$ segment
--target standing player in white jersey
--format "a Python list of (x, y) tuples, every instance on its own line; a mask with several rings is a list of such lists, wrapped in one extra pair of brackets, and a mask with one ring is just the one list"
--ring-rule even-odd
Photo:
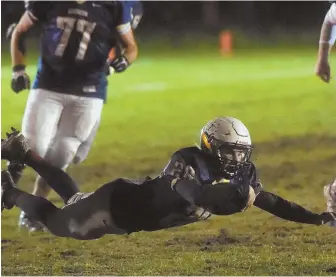
[(331, 72), (329, 62), (329, 53), (336, 40), (336, 1), (331, 1), (331, 6), (326, 15), (321, 29), (319, 45), (318, 56), (315, 68), (315, 74), (320, 77), (323, 82), (329, 83), (331, 78)]
[[(317, 63), (316, 62), (315, 71), (316, 75), (320, 77), (323, 82), (329, 83), (331, 76), (331, 72), (329, 62), (329, 53), (336, 40), (336, 1), (331, 1), (331, 6), (326, 15), (321, 29), (319, 47)], [(324, 187), (324, 195), (326, 200), (328, 212), (336, 212), (336, 178), (334, 182)], [(329, 222), (330, 226), (336, 227), (336, 220)]]
[[(115, 1), (70, 1), (66, 2), (50, 1), (26, 1), (26, 11), (13, 32), (11, 40), (11, 50), (13, 70), (12, 89), (16, 92), (29, 88), (29, 78), (25, 71), (24, 52), (22, 38), (23, 34), (33, 26), (38, 24), (42, 25), (41, 53), (36, 77), (28, 98), (21, 129), (34, 149), (54, 166), (65, 170), (75, 159), (79, 162), (85, 159), (96, 132), (107, 90), (106, 65), (109, 50), (117, 45), (117, 39), (121, 39), (125, 49), (124, 53), (113, 60), (110, 64), (116, 73), (123, 72), (137, 57), (137, 47), (131, 26), (130, 6), (129, 2)], [(42, 178), (38, 177), (35, 183), (34, 195), (46, 197), (50, 189)], [(40, 228), (38, 223), (30, 220), (23, 212), (20, 217), (20, 225), (28, 228), (32, 231)], [(19, 176), (19, 168), (12, 164), (12, 172), (15, 176)], [(85, 151), (80, 150), (85, 143)]]

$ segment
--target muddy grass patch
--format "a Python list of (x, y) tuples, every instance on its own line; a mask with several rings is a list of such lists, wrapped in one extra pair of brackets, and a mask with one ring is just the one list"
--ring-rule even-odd
[(236, 236), (230, 235), (228, 231), (224, 229), (220, 229), (218, 235), (214, 236), (209, 236), (203, 239), (196, 244), (200, 247), (200, 251), (205, 251), (214, 250), (222, 246), (236, 244), (241, 244), (250, 243), (252, 239), (248, 236)]
[(195, 245), (195, 240), (193, 240), (185, 236), (178, 236), (171, 239), (167, 240), (164, 242), (164, 246), (176, 246), (178, 245), (191, 246)]
[(269, 153), (277, 152), (294, 149), (297, 150), (299, 149), (303, 151), (311, 151), (311, 149), (315, 149), (316, 147), (320, 147), (332, 149), (336, 149), (336, 136), (321, 135), (311, 134), (305, 134), (307, 135), (296, 137), (282, 137), (272, 141), (261, 142), (255, 144), (255, 153), (258, 155), (269, 155)]

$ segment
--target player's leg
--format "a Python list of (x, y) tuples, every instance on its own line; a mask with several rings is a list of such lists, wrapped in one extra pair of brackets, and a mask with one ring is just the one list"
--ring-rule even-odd
[[(36, 152), (42, 157), (45, 157), (46, 153), (52, 142), (53, 138), (57, 131), (58, 125), (66, 103), (66, 95), (44, 90), (39, 90), (32, 102), (36, 105), (30, 105), (30, 109), (28, 109), (28, 103), (22, 126), (22, 132), (28, 141), (28, 143), (32, 148)], [(47, 197), (49, 193), (50, 188), (40, 176), (37, 176), (34, 186), (33, 195)], [(37, 105), (39, 112), (34, 112)]]
[(95, 138), (100, 124), (100, 120), (98, 120), (95, 125), (88, 138), (88, 139), (81, 144), (78, 149), (74, 159), (73, 162), (74, 164), (78, 164), (84, 161), (87, 157), (92, 145)]
[[(47, 151), (44, 156), (44, 159), (54, 166), (65, 170), (73, 160), (77, 152), (80, 145), (87, 140), (100, 117), (103, 104), (103, 100), (99, 99), (85, 97), (81, 97), (70, 95), (66, 95), (66, 102), (58, 123), (57, 129)], [(46, 197), (50, 189), (47, 182), (41, 175), (37, 179), (33, 194), (39, 196)], [(34, 224), (30, 224), (30, 230), (32, 231), (42, 229), (38, 226), (31, 226)], [(31, 223), (27, 217), (23, 217), (27, 222)]]
[[(46, 152), (57, 127), (58, 122), (63, 109), (63, 107), (58, 99), (54, 97), (54, 93), (41, 89), (34, 89), (30, 91), (27, 101), (22, 123), (22, 131), (32, 149), (42, 156), (44, 156)], [(18, 183), (24, 167), (13, 166), (10, 171), (15, 182)]]
[[(74, 159), (80, 145), (87, 140), (96, 124), (99, 121), (103, 103), (103, 100), (77, 96), (67, 95), (67, 102), (63, 111), (54, 137), (47, 151), (44, 156), (44, 159), (54, 166), (61, 169), (65, 170)], [(45, 197), (47, 196), (50, 190), (49, 182), (42, 177), (44, 176), (38, 176), (36, 180), (33, 195)], [(21, 213), (20, 220), (21, 225), (28, 227), (32, 231), (42, 230), (42, 226), (35, 222), (29, 219), (29, 217), (23, 213)]]
[[(67, 219), (66, 214), (63, 213), (51, 203), (44, 198), (32, 195), (22, 191), (16, 188), (9, 172), (5, 171), (2, 174), (2, 199), (1, 206), (10, 209), (15, 205), (20, 208), (33, 222), (39, 222), (42, 227), (46, 227), (50, 232), (58, 236), (63, 236), (67, 237), (71, 236), (65, 222)], [(68, 202), (72, 198), (78, 193), (77, 186), (67, 173), (60, 169), (51, 165), (42, 158), (35, 152), (30, 149), (23, 135), (16, 131), (9, 135), (7, 139), (2, 141), (1, 146), (1, 157), (11, 162), (24, 163), (31, 167), (46, 180), (51, 187), (63, 198), (64, 202)]]
[[(63, 110), (63, 95), (43, 89), (35, 89), (30, 92), (27, 102), (22, 124), (22, 132), (32, 149), (38, 153), (42, 157), (44, 157), (55, 133)], [(37, 196), (47, 197), (50, 189), (40, 177), (37, 177), (35, 182), (33, 194)], [(19, 222), (19, 226), (35, 229), (40, 229), (39, 224), (31, 221), (24, 213), (21, 213)], [(19, 168), (15, 167), (14, 169), (9, 165), (9, 170), (14, 178), (14, 182), (17, 183), (21, 174)]]
[[(73, 153), (68, 154), (64, 153), (60, 153), (56, 151), (63, 146), (56, 146), (58, 144), (58, 140), (61, 140), (63, 136), (63, 127), (59, 129), (59, 132), (56, 132), (55, 142), (52, 146), (50, 152), (45, 156), (47, 160), (56, 166), (62, 167), (63, 171), (67, 168), (73, 156)], [(87, 156), (94, 139), (99, 126), (100, 120), (97, 121), (87, 140), (80, 144), (73, 162), (77, 164), (81, 163)], [(41, 196), (46, 197), (50, 190), (48, 184), (45, 179), (38, 175), (34, 188), (33, 195)], [(69, 109), (65, 111), (60, 122), (59, 126), (66, 126), (67, 122), (71, 117), (72, 112), (73, 108), (69, 108)], [(68, 145), (70, 149), (77, 149), (76, 141), (73, 141), (72, 144), (70, 142)], [(55, 151), (55, 146), (57, 149)], [(66, 150), (67, 148), (63, 148)]]
[(63, 169), (67, 168), (69, 164), (73, 162), (80, 147), (84, 143), (89, 142), (85, 151), (88, 152), (95, 135), (100, 121), (100, 118), (103, 105), (103, 100), (94, 98), (71, 96), (73, 101), (71, 106), (66, 107), (63, 114), (54, 140), (45, 157), (46, 160), (55, 166)]
[(128, 233), (116, 225), (111, 212), (111, 207), (110, 200), (115, 186), (119, 184), (123, 179), (119, 179), (105, 185), (93, 193), (83, 194), (85, 193), (75, 195), (73, 200), (70, 198), (70, 203), (61, 209), (57, 208), (50, 202), (44, 198), (31, 195), (16, 188), (14, 183), (8, 171), (2, 171), (1, 175), (2, 195), (1, 204), (2, 208), (11, 209), (14, 205), (20, 208), (24, 211), (31, 217), (40, 222), (54, 235), (62, 237), (69, 237), (83, 240), (96, 239), (108, 233), (117, 234), (123, 234)]
[(74, 181), (67, 173), (60, 169), (52, 165), (46, 161), (35, 152), (31, 149), (23, 135), (17, 131), (12, 132), (14, 133), (9, 134), (6, 140), (2, 140), (1, 145), (1, 158), (7, 160), (11, 162), (15, 162), (21, 164), (26, 164), (32, 168), (47, 181), (50, 187), (54, 189), (56, 193), (58, 193), (65, 203), (75, 194), (79, 192), (78, 187)]
[(1, 210), (5, 209), (11, 209), (15, 205), (35, 219), (44, 222), (48, 214), (53, 214), (58, 208), (56, 207), (50, 202), (44, 198), (40, 197), (34, 196), (19, 189), (15, 187), (15, 184), (8, 171), (3, 170), (1, 173)]

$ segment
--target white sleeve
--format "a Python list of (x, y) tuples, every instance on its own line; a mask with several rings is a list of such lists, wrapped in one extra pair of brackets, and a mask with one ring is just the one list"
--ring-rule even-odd
[(326, 15), (325, 19), (331, 23), (336, 25), (336, 3), (333, 3), (330, 8)]
[(335, 24), (332, 28), (331, 34), (329, 42), (330, 45), (334, 45), (336, 40), (336, 26)]
[(130, 31), (131, 29), (131, 24), (132, 23), (128, 22), (117, 26), (117, 30), (120, 35), (122, 35)]

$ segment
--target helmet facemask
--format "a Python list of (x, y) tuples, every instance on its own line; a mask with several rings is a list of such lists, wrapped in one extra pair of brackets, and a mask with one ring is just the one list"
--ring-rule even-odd
[(223, 143), (216, 149), (216, 153), (214, 153), (218, 158), (220, 162), (220, 170), (225, 174), (227, 178), (233, 178), (241, 168), (243, 168), (245, 164), (249, 162), (251, 156), (252, 150), (252, 146), (233, 143)]

